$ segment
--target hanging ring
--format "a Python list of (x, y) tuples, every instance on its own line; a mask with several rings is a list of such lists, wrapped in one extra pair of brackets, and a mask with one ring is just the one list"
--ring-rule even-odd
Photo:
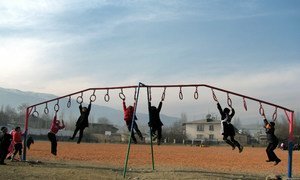
[(164, 101), (165, 97), (166, 89), (166, 87), (164, 87), (164, 90), (161, 97), (161, 101)]
[(230, 108), (232, 108), (232, 101), (230, 97), (229, 98), (229, 93), (227, 93), (227, 103)]
[(32, 114), (33, 117), (38, 118), (39, 116), (39, 114), (37, 110), (36, 111), (36, 107), (35, 105), (34, 110)]
[(198, 91), (198, 87), (197, 85), (194, 93), (194, 99), (196, 99), (197, 100), (199, 96)]
[(183, 100), (183, 98), (182, 87), (180, 87), (179, 95), (179, 99), (182, 100)]
[(275, 110), (272, 117), (273, 121), (276, 121), (277, 117), (277, 107), (275, 107)]
[(148, 87), (149, 97), (149, 101), (153, 100), (152, 99), (152, 96), (151, 87)]
[(67, 103), (67, 107), (70, 108), (71, 106), (71, 96), (69, 96), (69, 99)]
[(137, 88), (135, 88), (134, 97), (135, 102), (137, 99)]
[(261, 116), (265, 117), (265, 114), (264, 109), (260, 101), (260, 105), (259, 112)]
[(246, 101), (244, 96), (243, 98), (243, 102), (245, 111), (247, 111), (247, 106)]
[(78, 104), (82, 104), (83, 103), (83, 99), (82, 95), (83, 97), (83, 92), (81, 92), (81, 95), (77, 97), (77, 102)]
[(59, 110), (60, 109), (59, 104), (59, 100), (57, 100), (57, 102), (54, 107), (54, 111), (57, 113)]
[(119, 98), (124, 101), (125, 101), (126, 98), (124, 92), (123, 94), (123, 89), (121, 87), (121, 92), (119, 94)]
[(105, 94), (104, 99), (106, 102), (109, 102), (110, 98), (109, 93), (109, 89), (107, 89), (107, 93)]
[(48, 110), (47, 102), (46, 105), (44, 109), (44, 113), (47, 115), (49, 112), (49, 108)]
[(211, 89), (213, 97), (213, 98), (217, 103), (218, 101), (218, 100), (213, 89)]
[(93, 93), (90, 97), (90, 102), (92, 102), (96, 101), (96, 97), (95, 92), (96, 91), (95, 89)]

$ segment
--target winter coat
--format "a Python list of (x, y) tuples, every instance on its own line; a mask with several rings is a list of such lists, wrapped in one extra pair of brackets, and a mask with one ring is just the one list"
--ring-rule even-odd
[(235, 129), (233, 125), (232, 126), (231, 121), (234, 115), (235, 115), (235, 111), (232, 107), (231, 114), (226, 114), (223, 110), (220, 104), (218, 102), (217, 107), (221, 115), (221, 133), (222, 135), (235, 136)]
[[(274, 129), (275, 123), (272, 123), (272, 124), (267, 121), (267, 119), (264, 119), (265, 129), (265, 131), (267, 135), (267, 140), (269, 143), (273, 143), (277, 144), (278, 143), (278, 139), (275, 135), (275, 127)], [(267, 126), (268, 124), (268, 128)]]
[(57, 116), (55, 115), (53, 119), (51, 124), (50, 131), (51, 132), (54, 134), (56, 134), (59, 130), (64, 128), (65, 126), (63, 123), (61, 127), (60, 124), (57, 124)]
[(0, 132), (0, 149), (3, 150), (7, 151), (11, 143), (12, 139), (12, 135), (7, 133)]
[(160, 102), (158, 108), (154, 107), (156, 106), (151, 106), (151, 102), (149, 102), (148, 105), (149, 111), (149, 115), (150, 119), (148, 125), (151, 127), (159, 127), (163, 125), (163, 123), (161, 121), (160, 117), (160, 113), (162, 106), (162, 102)]
[(83, 112), (83, 108), (81, 104), (80, 105), (79, 107), (80, 113), (81, 114), (76, 123), (76, 126), (80, 128), (84, 128), (89, 126), (88, 117), (90, 113), (91, 107), (91, 102), (88, 106), (87, 111)]
[[(130, 108), (130, 106), (128, 107), (126, 107), (126, 104), (124, 100), (123, 102), (123, 106), (124, 116), (124, 120), (126, 123), (126, 125), (130, 125), (131, 124), (134, 112), (134, 107)], [(137, 120), (137, 118), (135, 115), (135, 120)]]

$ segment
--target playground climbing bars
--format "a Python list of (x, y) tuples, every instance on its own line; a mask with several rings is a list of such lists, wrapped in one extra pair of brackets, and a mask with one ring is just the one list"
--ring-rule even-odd
[[(260, 106), (259, 109), (259, 114), (265, 118), (264, 110), (262, 104), (263, 104), (275, 107), (275, 110), (272, 117), (273, 121), (275, 121), (277, 117), (277, 110), (282, 109), (285, 113), (287, 117), (289, 124), (288, 161), (288, 178), (292, 178), (292, 155), (293, 147), (294, 115), (294, 111), (285, 107), (272, 103), (259, 99), (248, 96), (231, 91), (216, 87), (205, 84), (184, 84), (162, 85), (146, 85), (142, 83), (139, 83), (138, 86), (121, 86), (113, 87), (91, 88), (79, 91), (63, 96), (46, 101), (35, 104), (27, 107), (26, 111), (25, 120), (25, 124), (24, 147), (22, 159), (24, 161), (26, 161), (26, 139), (28, 131), (28, 124), (30, 115), (36, 116), (40, 115), (39, 114), (35, 107), (45, 104), (44, 113), (47, 114), (49, 113), (48, 104), (50, 102), (57, 101), (54, 107), (54, 111), (57, 113), (59, 110), (59, 100), (64, 98), (68, 98), (69, 100), (67, 104), (68, 109), (71, 105), (71, 97), (75, 95), (80, 94), (77, 98), (77, 103), (81, 104), (83, 101), (82, 97), (84, 92), (93, 91), (93, 93), (90, 97), (90, 102), (96, 101), (96, 97), (95, 92), (98, 90), (106, 90), (106, 95), (105, 93), (104, 99), (107, 103), (110, 100), (109, 91), (110, 90), (120, 89), (119, 97), (122, 99), (126, 97), (123, 93), (123, 89), (135, 89), (134, 98), (135, 102), (135, 106), (134, 115), (136, 114), (138, 99), (140, 92), (140, 88), (147, 88), (147, 96), (149, 95), (150, 88), (163, 88), (164, 92), (161, 99), (165, 99), (165, 92), (167, 88), (179, 88), (179, 99), (183, 101), (183, 93), (182, 88), (187, 87), (195, 87), (194, 98), (197, 99), (199, 98), (198, 89), (199, 87), (203, 87), (211, 89), (213, 98), (217, 103), (218, 101), (215, 91), (219, 91), (223, 92), (227, 94), (227, 100), (228, 106), (232, 106), (232, 101), (229, 95), (233, 95), (241, 97), (243, 102), (244, 108), (247, 112), (247, 106), (246, 99), (258, 102)], [(125, 178), (129, 153), (130, 149), (131, 137), (131, 132), (130, 134), (128, 147), (123, 174)], [(152, 158), (152, 166), (154, 170), (154, 166), (153, 153), (151, 148)], [(151, 100), (151, 96), (146, 98)]]

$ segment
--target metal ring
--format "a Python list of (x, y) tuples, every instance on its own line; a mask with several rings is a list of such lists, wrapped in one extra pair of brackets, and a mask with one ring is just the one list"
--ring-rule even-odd
[(243, 99), (244, 108), (247, 112), (247, 106), (246, 101), (244, 96)]
[(49, 113), (49, 108), (48, 110), (47, 102), (46, 105), (44, 109), (44, 113), (47, 114)]
[(218, 101), (218, 100), (215, 94), (213, 89), (211, 89), (213, 97), (213, 98), (217, 103)]
[(67, 103), (67, 107), (70, 108), (71, 106), (71, 96), (69, 96), (69, 99)]
[(153, 100), (152, 99), (151, 87), (148, 87), (149, 97), (149, 101)]
[(180, 87), (179, 95), (179, 99), (182, 100), (183, 100), (183, 98), (182, 87)]
[(119, 98), (124, 101), (126, 98), (125, 94), (123, 93), (123, 89), (121, 87), (121, 92), (119, 94)]
[(197, 100), (199, 96), (198, 91), (198, 87), (197, 85), (194, 93), (194, 99), (196, 99)]
[(137, 88), (135, 88), (134, 97), (135, 102), (137, 99)]
[(92, 102), (96, 101), (95, 89), (93, 93), (90, 97), (90, 102)]
[(83, 91), (80, 96), (78, 96), (76, 100), (78, 104), (82, 104), (83, 102), (83, 96), (82, 98), (83, 94)]
[(276, 121), (277, 117), (277, 107), (276, 107), (272, 117), (273, 121)]
[(33, 110), (32, 116), (36, 118), (39, 117), (39, 114), (37, 110), (36, 111), (36, 107), (34, 107), (34, 112)]
[(107, 92), (104, 97), (104, 99), (107, 103), (110, 99), (109, 92), (109, 89), (107, 89)]
[(58, 112), (60, 108), (59, 104), (59, 100), (57, 100), (57, 102), (54, 107), (54, 111), (57, 112)]
[(260, 101), (260, 106), (259, 111), (260, 115), (265, 117), (264, 109)]
[(164, 87), (164, 90), (161, 97), (161, 101), (164, 101), (165, 97), (166, 89), (166, 87)]
[(232, 101), (230, 97), (229, 98), (229, 93), (227, 93), (227, 103), (230, 108), (232, 108)]

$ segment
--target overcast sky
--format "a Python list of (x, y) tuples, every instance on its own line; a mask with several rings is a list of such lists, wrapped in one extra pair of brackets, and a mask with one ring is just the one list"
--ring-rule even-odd
[[(283, 1), (279, 0), (223, 0), (163, 0), (132, 1), (122, 0), (118, 1), (92, 0), (40, 0), (24, 1), (10, 0), (0, 2), (0, 59), (1, 63), (0, 80), (0, 87), (62, 95), (92, 87), (136, 85), (140, 82), (147, 84), (177, 84), (200, 83), (208, 84), (265, 100), (299, 111), (300, 93), (300, 1), (294, 0)], [(177, 115), (182, 112), (190, 113), (191, 121), (204, 113), (215, 111), (215, 104), (210, 102), (201, 113), (192, 100), (186, 100), (182, 105), (173, 99), (178, 97), (169, 97), (169, 108), (165, 108), (165, 113), (172, 115)], [(238, 116), (243, 116), (241, 111)]]

